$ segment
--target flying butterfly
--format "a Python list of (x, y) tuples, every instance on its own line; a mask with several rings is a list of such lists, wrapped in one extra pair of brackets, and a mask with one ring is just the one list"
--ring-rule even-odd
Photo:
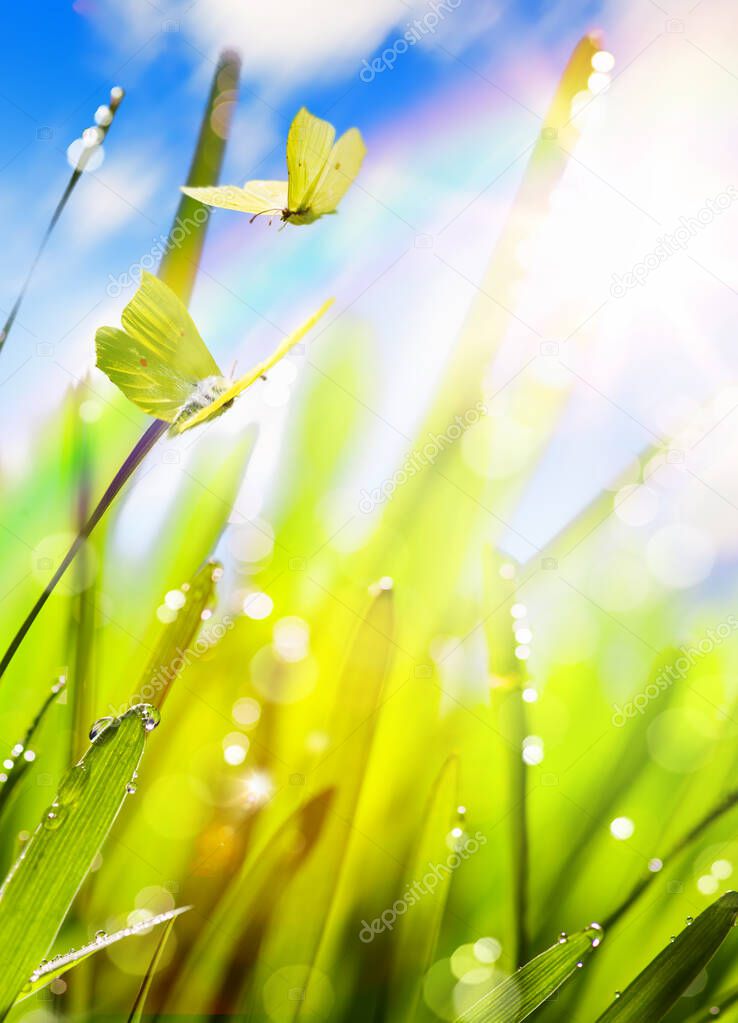
[(335, 213), (339, 203), (358, 174), (366, 151), (362, 136), (357, 128), (348, 129), (334, 144), (335, 132), (333, 125), (311, 114), (304, 107), (299, 110), (289, 129), (286, 150), (288, 181), (250, 180), (244, 186), (182, 187), (181, 192), (208, 205), (252, 214), (251, 221), (263, 214), (279, 213), (283, 222), (298, 225), (312, 223), (323, 215)]
[(170, 433), (180, 433), (223, 413), (238, 395), (275, 365), (319, 320), (334, 300), (329, 300), (304, 324), (280, 343), (270, 356), (235, 381), (224, 376), (207, 348), (186, 308), (174, 292), (158, 278), (143, 272), (140, 287), (121, 315), (122, 329), (106, 326), (99, 328), (95, 337), (97, 365), (132, 402), (150, 415), (171, 423)]

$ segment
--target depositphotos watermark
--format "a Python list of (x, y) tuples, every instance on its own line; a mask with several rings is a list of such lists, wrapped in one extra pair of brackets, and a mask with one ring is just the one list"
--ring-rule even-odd
[(111, 713), (116, 719), (122, 717), (131, 705), (142, 703), (151, 703), (157, 695), (168, 687), (180, 674), (183, 670), (204, 655), (221, 640), (226, 633), (234, 628), (234, 619), (226, 614), (221, 621), (206, 624), (192, 645), (183, 650), (179, 647), (175, 647), (175, 655), (168, 664), (158, 666), (147, 683), (142, 686), (139, 692), (133, 695), (130, 700), (117, 709), (112, 705), (108, 706)]
[(365, 59), (359, 75), (361, 81), (368, 84), (379, 74), (387, 70), (393, 70), (398, 58), (428, 35), (432, 35), (448, 13), (457, 9), (463, 0), (430, 0), (429, 9), (424, 15), (407, 24), (405, 32), (394, 40), (392, 44), (370, 62)]
[(657, 698), (678, 680), (683, 680), (695, 662), (708, 655), (738, 629), (738, 617), (729, 614), (725, 621), (720, 623), (715, 629), (709, 627), (703, 636), (695, 646), (683, 646), (679, 648), (681, 653), (674, 662), (661, 669), (654, 680), (647, 685), (644, 690), (622, 705), (613, 704), (614, 713), (610, 721), (614, 727), (623, 727), (628, 721), (639, 714), (643, 714), (651, 701)]
[(106, 291), (110, 297), (117, 297), (125, 289), (140, 283), (142, 271), (152, 271), (164, 255), (171, 249), (178, 248), (190, 234), (196, 226), (200, 226), (209, 217), (209, 212), (206, 208), (201, 206), (194, 211), (191, 217), (177, 218), (169, 236), (161, 235), (153, 240), (153, 244), (149, 252), (143, 255), (139, 261), (132, 264), (116, 277), (110, 274)]
[(369, 943), (385, 930), (392, 931), (398, 917), (403, 915), (426, 895), (434, 893), (438, 883), (449, 875), (487, 843), (487, 838), (478, 830), (475, 835), (461, 841), (456, 851), (452, 853), (441, 863), (428, 863), (428, 869), (421, 879), (407, 886), (403, 895), (371, 922), (363, 921), (358, 937), (364, 943)]
[(707, 199), (704, 206), (692, 217), (680, 217), (679, 226), (671, 233), (667, 233), (657, 239), (657, 245), (629, 270), (624, 275), (612, 274), (610, 295), (616, 299), (624, 297), (630, 289), (644, 285), (649, 275), (679, 251), (683, 251), (698, 234), (712, 223), (718, 215), (730, 208), (738, 199), (738, 187), (731, 185), (712, 199)]
[(369, 514), (379, 506), (391, 499), (397, 489), (424, 469), (432, 465), (443, 451), (461, 437), (466, 430), (475, 425), (488, 411), (487, 406), (479, 400), (472, 408), (468, 409), (462, 414), (458, 414), (442, 434), (429, 433), (426, 441), (421, 448), (413, 449), (406, 457), (401, 467), (379, 485), (370, 491), (362, 488), (359, 509), (363, 514)]

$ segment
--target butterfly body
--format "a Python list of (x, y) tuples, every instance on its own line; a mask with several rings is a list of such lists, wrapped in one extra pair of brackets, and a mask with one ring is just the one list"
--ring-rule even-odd
[(252, 214), (251, 221), (262, 215), (279, 213), (282, 221), (296, 226), (310, 224), (325, 215), (336, 212), (338, 204), (358, 174), (366, 151), (360, 132), (352, 127), (334, 143), (335, 130), (330, 123), (314, 116), (303, 107), (293, 120), (287, 139), (287, 159), (288, 181), (250, 180), (242, 187), (232, 185), (200, 188), (183, 187), (182, 192), (208, 205)]

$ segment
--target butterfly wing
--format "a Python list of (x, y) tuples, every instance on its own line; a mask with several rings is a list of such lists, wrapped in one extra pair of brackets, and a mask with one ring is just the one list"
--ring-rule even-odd
[(101, 327), (96, 334), (97, 365), (129, 399), (150, 415), (172, 422), (202, 381), (212, 377), (222, 377), (221, 372), (201, 338), (186, 308), (173, 291), (157, 278), (143, 272), (140, 287), (131, 301), (125, 308), (121, 317), (123, 328)]
[(320, 178), (330, 154), (335, 136), (335, 129), (330, 123), (314, 116), (303, 107), (299, 110), (290, 127), (287, 142), (288, 200), (287, 204), (290, 210), (297, 211), (306, 207), (313, 187)]
[(287, 207), (288, 199), (288, 182), (279, 181), (253, 180), (247, 182), (242, 188), (230, 185), (210, 187), (180, 187), (183, 193), (209, 206), (239, 211), (251, 214), (259, 214), (272, 211), (280, 211)]
[(232, 401), (284, 357), (312, 328), (321, 318), (335, 300), (329, 299), (300, 327), (281, 342), (269, 357), (254, 367), (205, 408), (201, 409), (191, 416), (172, 426), (171, 433), (179, 433), (208, 420), (218, 414), (224, 406)]
[(327, 214), (335, 211), (340, 201), (359, 173), (366, 151), (362, 136), (357, 128), (352, 128), (343, 134), (332, 148), (322, 175), (315, 188), (309, 203), (311, 213), (317, 215)]

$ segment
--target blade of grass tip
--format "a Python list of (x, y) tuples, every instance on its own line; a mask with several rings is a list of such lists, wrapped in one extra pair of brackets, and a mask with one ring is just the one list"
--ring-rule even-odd
[(146, 1000), (150, 991), (153, 979), (174, 924), (174, 917), (172, 916), (162, 934), (157, 945), (128, 1018), (128, 1023), (141, 1023)]
[(630, 984), (598, 1019), (596, 1023), (655, 1023), (667, 1013), (710, 960), (735, 924), (738, 913), (738, 893), (731, 890), (700, 914), (694, 922), (688, 917), (687, 925)]
[(174, 620), (166, 625), (142, 676), (139, 691), (146, 694), (152, 693), (151, 702), (160, 710), (174, 682), (187, 664), (185, 654), (203, 622), (203, 614), (213, 598), (217, 581), (222, 577), (223, 569), (218, 561), (208, 561), (183, 588), (185, 601)]
[[(418, 903), (413, 912), (399, 917), (392, 957), (392, 972), (388, 1019), (403, 1023), (414, 1020), (420, 1004), (423, 979), (432, 964), (447, 900), (451, 874), (447, 871), (441, 877), (432, 897)], [(411, 889), (427, 870), (446, 860), (448, 856), (447, 836), (458, 805), (458, 784), (459, 764), (457, 755), (452, 755), (444, 763), (432, 786), (422, 817), (423, 825), (405, 876), (405, 887)]]
[[(703, 834), (706, 829), (720, 818), (738, 803), (738, 788), (729, 792), (710, 809), (683, 835), (676, 840), (663, 859), (664, 865), (668, 865), (682, 852), (688, 848)], [(656, 873), (651, 872), (636, 883), (631, 891), (617, 908), (605, 918), (603, 925), (608, 929), (615, 925), (649, 887), (661, 871)]]
[[(53, 576), (17, 631), (0, 661), (0, 680), (4, 674), (33, 623), (79, 550), (143, 459), (169, 428), (169, 423), (157, 420), (151, 423), (117, 472), (88, 520), (78, 534)], [(230, 101), (238, 80), (240, 65), (237, 57), (230, 53), (224, 53), (217, 66), (187, 184), (215, 184), (219, 175), (227, 138), (227, 127), (221, 119), (217, 121), (218, 133), (213, 128), (213, 116), (226, 91)], [(193, 201), (183, 195), (168, 240), (166, 252), (159, 271), (161, 279), (174, 289), (185, 304), (189, 302), (205, 237), (208, 215), (187, 217)], [(184, 238), (177, 243), (175, 231), (184, 234)]]
[(51, 688), (22, 740), (14, 746), (9, 755), (3, 762), (3, 770), (0, 774), (0, 820), (10, 803), (11, 797), (17, 790), (18, 784), (35, 760), (36, 755), (32, 747), (34, 738), (48, 710), (66, 684), (66, 679), (62, 676)]
[(144, 703), (133, 708), (119, 719), (111, 718), (92, 731), (93, 742), (83, 757), (65, 776), (56, 797), (0, 888), (0, 1010), (0, 1020), (4, 1019), (34, 970), (48, 952), (93, 861), (118, 815), (132, 783), (143, 752), (145, 735), (158, 724), (158, 711)]
[(36, 993), (54, 980), (71, 970), (95, 954), (126, 938), (147, 934), (154, 928), (166, 923), (165, 931), (167, 935), (177, 917), (192, 908), (185, 906), (162, 913), (152, 918), (109, 934), (99, 933), (94, 940), (81, 947), (55, 956), (47, 962), (35, 969), (28, 982), (22, 989), (16, 1001), (16, 1005)]
[(0, 353), (4, 346), (43, 253), (58, 221), (91, 157), (103, 143), (112, 124), (117, 110), (125, 95), (122, 87), (116, 86), (111, 89), (109, 102), (96, 113), (96, 125), (85, 130), (95, 134), (95, 141), (83, 147), (80, 158), (53, 212), (48, 226), (42, 238), (38, 249), (0, 334)]
[(517, 1023), (525, 1019), (552, 996), (564, 983), (581, 969), (586, 959), (601, 943), (604, 933), (600, 925), (594, 924), (572, 935), (562, 935), (558, 942), (527, 963), (481, 998), (456, 1018), (455, 1023)]

